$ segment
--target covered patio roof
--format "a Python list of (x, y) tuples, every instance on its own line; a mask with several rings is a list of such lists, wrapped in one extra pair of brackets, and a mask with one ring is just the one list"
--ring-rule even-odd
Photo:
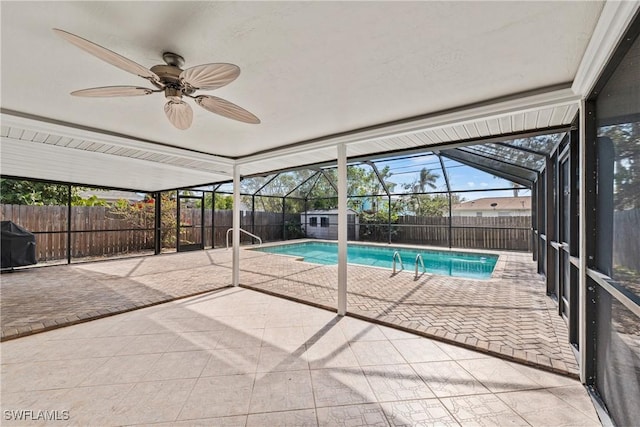
[[(582, 99), (590, 90), (638, 7), (638, 2), (487, 2), (361, 3), (57, 2), (4, 2), (2, 8), (2, 91), (1, 166), (3, 175), (150, 191), (230, 181), (235, 165), (244, 176), (337, 159), (336, 145), (347, 144), (347, 156), (354, 158), (402, 150), (454, 148), (453, 144), (465, 145), (531, 131), (566, 129), (573, 121)], [(248, 125), (213, 115), (194, 106), (194, 125), (186, 131), (175, 130), (163, 115), (161, 96), (125, 98), (86, 99), (69, 96), (72, 91), (89, 87), (115, 85), (144, 85), (144, 80), (95, 59), (56, 36), (50, 29), (62, 28), (128, 57), (146, 67), (161, 63), (162, 52), (171, 51), (184, 55), (188, 66), (213, 62), (238, 63), (243, 73), (234, 83), (214, 93), (255, 113), (263, 123)], [(531, 164), (518, 165), (504, 172), (530, 182), (537, 157)], [(482, 158), (482, 153), (461, 149), (448, 154), (459, 162)]]

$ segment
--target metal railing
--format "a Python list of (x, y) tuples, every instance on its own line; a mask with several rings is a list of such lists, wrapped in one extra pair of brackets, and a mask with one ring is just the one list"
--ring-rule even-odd
[[(262, 239), (258, 236), (247, 231), (241, 228), (240, 227), (239, 231), (246, 234), (247, 235), (258, 240), (258, 246), (262, 245)], [(226, 249), (230, 248), (229, 247), (229, 233), (234, 229), (232, 228), (231, 228), (227, 230), (226, 235)]]
[(392, 263), (393, 270), (393, 274), (396, 274), (396, 261), (398, 260), (400, 264), (400, 269), (403, 270), (404, 270), (403, 262), (400, 253), (397, 251), (396, 250), (393, 254), (393, 265)]
[(416, 258), (415, 259), (415, 278), (418, 278), (419, 276), (418, 271), (419, 263), (419, 261), (422, 268), (422, 272), (426, 274), (426, 270), (424, 262), (421, 254), (417, 254)]

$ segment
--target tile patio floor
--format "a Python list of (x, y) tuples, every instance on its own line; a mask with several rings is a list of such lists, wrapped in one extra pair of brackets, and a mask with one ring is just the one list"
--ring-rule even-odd
[[(328, 311), (243, 288), (228, 288), (97, 320), (3, 342), (1, 346), (1, 381), (3, 425), (167, 425), (238, 426), (445, 425), (600, 426), (599, 420), (583, 387), (573, 379), (350, 317), (341, 318)], [(45, 422), (11, 420), (21, 410), (36, 417), (41, 410), (69, 420)]]
[[(428, 275), (415, 279), (412, 271), (404, 271), (392, 277), (390, 270), (349, 266), (348, 310), (350, 314), (441, 340), (560, 373), (577, 376), (577, 364), (567, 338), (567, 330), (563, 320), (557, 314), (557, 306), (544, 293), (544, 284), (537, 274), (528, 254), (503, 253), (492, 279), (483, 281)], [(218, 249), (111, 261), (38, 268), (2, 275), (0, 286), (2, 338), (7, 339), (155, 304), (231, 285), (231, 251)], [(333, 309), (337, 306), (337, 266), (321, 266), (297, 261), (293, 258), (242, 249), (240, 282), (242, 286)]]

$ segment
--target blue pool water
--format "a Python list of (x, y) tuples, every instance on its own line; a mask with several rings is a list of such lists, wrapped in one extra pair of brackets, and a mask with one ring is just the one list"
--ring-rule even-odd
[[(497, 255), (486, 254), (414, 249), (361, 245), (348, 245), (347, 255), (348, 263), (392, 269), (393, 252), (398, 251), (401, 256), (405, 270), (414, 271), (416, 256), (421, 253), (427, 273), (433, 274), (480, 279), (486, 279), (490, 277), (498, 259)], [(306, 262), (327, 265), (338, 264), (338, 251), (336, 243), (322, 242), (304, 242), (259, 248), (258, 251), (302, 257)]]

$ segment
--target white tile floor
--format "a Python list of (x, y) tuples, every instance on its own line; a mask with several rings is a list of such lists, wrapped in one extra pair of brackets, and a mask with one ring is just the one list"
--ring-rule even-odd
[[(211, 426), (468, 425), (597, 426), (601, 424), (584, 389), (577, 381), (370, 323), (244, 289), (233, 288), (6, 342), (1, 345), (2, 425), (194, 425)], [(47, 421), (33, 419), (52, 416), (64, 419), (67, 410), (69, 420)], [(21, 415), (27, 420), (11, 420)]]

